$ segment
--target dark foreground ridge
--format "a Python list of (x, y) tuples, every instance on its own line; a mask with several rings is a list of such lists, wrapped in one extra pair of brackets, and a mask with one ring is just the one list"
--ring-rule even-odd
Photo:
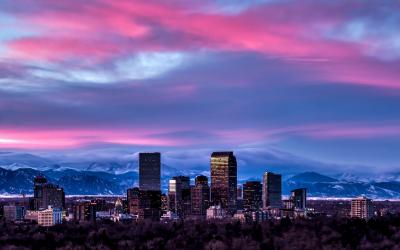
[(64, 223), (49, 228), (41, 227), (35, 224), (16, 224), (2, 221), (0, 229), (0, 245), (2, 249), (219, 249), (340, 249), (399, 249), (400, 239), (400, 214), (374, 218), (368, 221), (358, 219), (328, 218), (324, 217), (318, 218), (289, 220), (291, 219), (274, 220), (262, 223), (244, 224), (237, 222), (224, 222), (220, 221), (208, 222), (201, 222), (185, 221), (170, 223), (165, 223), (145, 221), (130, 223), (119, 223), (105, 222), (80, 224), (76, 223)]

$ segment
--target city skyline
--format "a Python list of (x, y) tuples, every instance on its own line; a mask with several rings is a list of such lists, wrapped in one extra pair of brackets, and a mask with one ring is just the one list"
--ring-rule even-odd
[(0, 248), (9, 249), (353, 249), (399, 249), (400, 240), (400, 1), (364, 0), (167, 0), (0, 0), (0, 224)]

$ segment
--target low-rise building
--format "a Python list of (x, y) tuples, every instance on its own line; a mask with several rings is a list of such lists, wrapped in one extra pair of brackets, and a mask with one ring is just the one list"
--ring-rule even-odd
[(50, 205), (47, 209), (43, 210), (37, 211), (38, 224), (42, 226), (48, 227), (49, 226), (53, 226), (57, 224), (61, 224), (62, 222), (62, 210), (58, 208), (52, 208)]
[(178, 215), (171, 211), (167, 211), (166, 213), (161, 216), (161, 221), (170, 221), (177, 220), (179, 219)]
[(8, 221), (21, 221), (24, 219), (25, 215), (25, 207), (21, 206), (9, 205), (5, 205), (3, 208), (3, 214), (4, 218)]
[(35, 221), (38, 222), (38, 212), (40, 211), (32, 210), (27, 210), (25, 214), (25, 220), (31, 221)]
[(239, 210), (234, 214), (233, 219), (234, 220), (239, 221), (243, 223), (246, 222), (246, 214), (241, 210)]
[(226, 210), (221, 207), (220, 205), (215, 205), (217, 206), (212, 206), (207, 209), (206, 217), (208, 220), (217, 219), (225, 219), (227, 215)]

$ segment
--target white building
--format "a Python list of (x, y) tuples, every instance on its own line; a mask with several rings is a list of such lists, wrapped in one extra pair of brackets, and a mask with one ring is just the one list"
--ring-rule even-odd
[(100, 211), (96, 212), (96, 220), (113, 220), (113, 216), (110, 211)]
[(266, 211), (254, 211), (252, 212), (251, 213), (251, 217), (254, 222), (262, 222), (267, 220), (268, 218), (268, 212)]
[(171, 211), (167, 211), (166, 213), (161, 216), (161, 221), (165, 221), (178, 220), (179, 218), (175, 213)]
[(239, 221), (243, 223), (246, 221), (246, 217), (245, 213), (241, 210), (239, 210), (234, 214), (233, 219)]
[(50, 206), (49, 205), (48, 209), (37, 211), (38, 219), (38, 224), (42, 226), (53, 226), (53, 225), (62, 223), (62, 210), (58, 209), (54, 209)]
[(27, 210), (25, 214), (25, 220), (34, 221), (38, 222), (38, 212), (40, 211), (32, 210)]
[(219, 206), (212, 206), (207, 209), (206, 217), (208, 220), (217, 219), (222, 219), (226, 218), (226, 211), (218, 205)]

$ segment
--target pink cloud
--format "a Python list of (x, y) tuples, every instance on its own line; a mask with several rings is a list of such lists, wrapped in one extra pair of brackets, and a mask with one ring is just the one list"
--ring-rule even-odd
[(303, 125), (290, 127), (273, 127), (258, 129), (215, 129), (209, 134), (205, 133), (206, 137), (197, 135), (202, 131), (193, 127), (193, 137), (190, 131), (187, 136), (181, 137), (179, 133), (186, 133), (187, 129), (183, 128), (144, 129), (136, 128), (114, 128), (113, 130), (101, 129), (94, 130), (84, 129), (49, 129), (37, 128), (33, 131), (28, 131), (25, 129), (0, 129), (0, 149), (43, 149), (47, 150), (68, 149), (77, 148), (100, 144), (109, 144), (139, 146), (172, 147), (181, 147), (207, 145), (213, 144), (214, 146), (229, 145), (242, 145), (267, 142), (270, 143), (277, 143), (289, 137), (298, 136), (323, 140), (340, 139), (364, 139), (400, 136), (400, 126), (389, 124), (385, 125), (373, 124), (367, 125), (346, 123), (326, 124)]
[[(399, 88), (400, 73), (394, 70), (386, 70), (386, 63), (377, 58), (367, 57), (364, 52), (369, 45), (356, 42), (337, 40), (325, 37), (324, 32), (328, 28), (346, 23), (353, 18), (351, 9), (360, 8), (366, 11), (374, 7), (374, 3), (368, 4), (359, 2), (349, 3), (344, 1), (333, 4), (323, 4), (317, 1), (294, 2), (271, 4), (249, 9), (237, 14), (215, 13), (205, 12), (196, 4), (183, 4), (183, 2), (141, 1), (118, 1), (104, 0), (88, 5), (80, 6), (64, 0), (56, 3), (42, 0), (46, 5), (58, 7), (21, 14), (20, 17), (24, 27), (42, 30), (40, 35), (11, 41), (8, 45), (11, 55), (31, 59), (62, 60), (66, 58), (99, 60), (110, 59), (139, 51), (170, 50), (192, 50), (237, 51), (254, 52), (290, 61), (296, 65), (296, 59), (309, 59), (309, 66), (318, 70), (313, 80), (325, 80), (356, 84), (363, 84)], [(315, 59), (327, 61), (327, 63), (311, 62)], [(160, 31), (163, 37), (158, 38)]]
[(78, 130), (74, 129), (66, 130), (41, 130), (37, 129), (33, 132), (22, 130), (8, 130), (2, 129), (0, 132), (0, 148), (34, 149), (46, 149), (50, 150), (55, 149), (64, 149), (84, 147), (84, 146), (94, 144), (121, 144), (147, 146), (174, 146), (187, 144), (187, 142), (170, 138), (155, 138), (150, 135), (154, 133), (159, 133), (159, 131), (138, 129), (135, 129), (134, 132), (123, 130)]
[(34, 38), (22, 38), (14, 41), (8, 46), (11, 50), (9, 55), (30, 60), (41, 59), (53, 61), (62, 61), (62, 60), (75, 58), (76, 59), (80, 57), (83, 61), (97, 61), (111, 57), (122, 49), (117, 44), (104, 42), (98, 42), (91, 40), (83, 41), (79, 39), (46, 37), (36, 37)]

